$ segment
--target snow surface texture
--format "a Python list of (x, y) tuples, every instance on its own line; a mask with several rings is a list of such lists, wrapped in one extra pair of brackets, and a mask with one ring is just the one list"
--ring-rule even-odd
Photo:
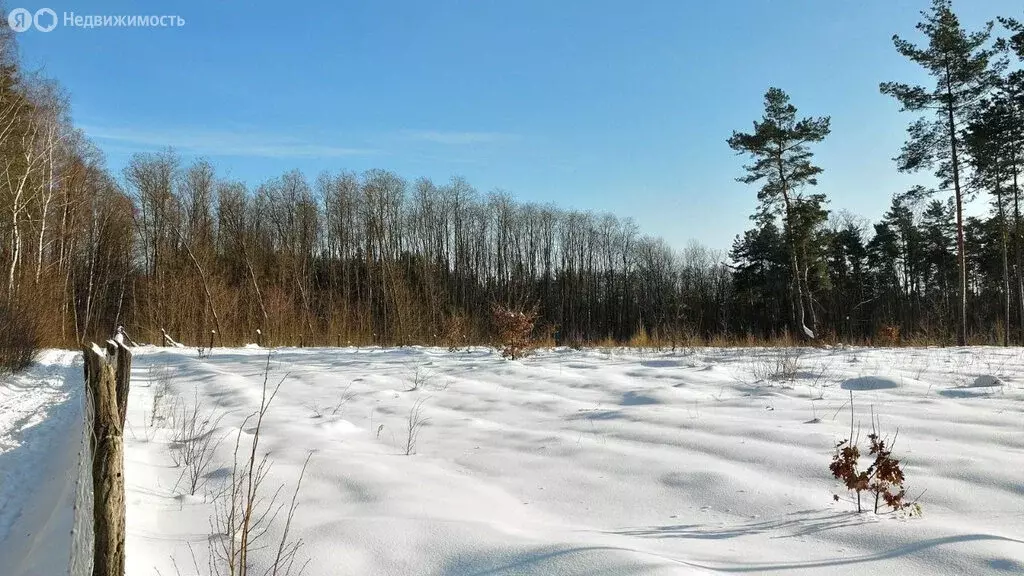
[[(261, 444), (274, 462), (267, 486), (283, 485), (287, 500), (308, 452), (314, 452), (302, 486), (292, 533), (304, 540), (309, 575), (578, 575), (743, 573), (856, 574), (1003, 574), (1024, 572), (1024, 352), (1020, 349), (700, 349), (669, 353), (616, 350), (546, 350), (522, 361), (503, 361), (490, 349), (278, 349), (271, 355), (270, 382), (285, 381), (261, 429)], [(215, 349), (207, 360), (188, 349), (136, 349), (126, 437), (128, 574), (176, 574), (171, 557), (184, 574), (193, 574), (191, 553), (206, 567), (213, 497), (230, 474), (233, 444), (243, 420), (259, 406), (267, 349)], [(827, 469), (835, 443), (849, 434), (851, 390), (864, 446), (872, 407), (885, 433), (900, 432), (893, 455), (902, 460), (912, 498), (922, 493), (923, 518), (855, 513), (848, 496)], [(173, 435), (167, 405), (184, 406), (196, 398), (217, 424), (218, 448), (205, 485), (196, 496), (185, 496), (169, 448)], [(8, 480), (0, 494), (0, 534), (18, 532), (23, 523), (8, 511), (14, 488)], [(413, 456), (406, 456), (409, 414), (419, 401), (424, 419)], [(0, 438), (16, 437), (26, 426), (15, 419), (0, 420)], [(48, 402), (47, 421), (59, 418), (59, 396)], [(0, 567), (8, 565), (10, 550), (0, 546)], [(0, 459), (0, 472), (6, 480), (12, 463)], [(25, 392), (3, 390), (2, 403)], [(252, 438), (251, 421), (242, 432), (243, 444)]]
[(74, 521), (73, 509), (78, 485), (80, 451), (82, 447), (83, 392), (80, 353), (50, 350), (42, 354), (36, 365), (24, 374), (0, 376), (0, 572), (5, 576), (45, 576), (68, 574), (72, 545), (71, 534)]

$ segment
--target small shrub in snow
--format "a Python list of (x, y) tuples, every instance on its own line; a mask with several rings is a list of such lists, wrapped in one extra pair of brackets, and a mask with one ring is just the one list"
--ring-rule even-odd
[[(290, 502), (281, 502), (283, 485), (275, 489), (265, 485), (272, 465), (268, 454), (260, 455), (260, 437), (263, 421), (283, 382), (284, 377), (272, 390), (269, 386), (269, 357), (268, 355), (259, 409), (244, 420), (236, 435), (232, 474), (225, 491), (214, 500), (215, 513), (211, 523), (216, 535), (210, 539), (211, 552), (209, 573), (213, 576), (248, 576), (255, 573), (264, 576), (297, 576), (303, 573), (308, 562), (300, 560), (300, 552), (304, 544), (303, 540), (291, 538), (290, 531), (298, 505), (298, 494), (312, 454), (308, 455), (299, 473)], [(252, 421), (252, 438), (248, 447), (242, 442), (243, 432)], [(251, 554), (261, 553), (263, 566), (257, 571)], [(276, 538), (270, 533), (274, 525), (280, 536)], [(284, 512), (283, 522), (277, 522)]]
[(495, 305), (492, 309), (492, 318), (502, 357), (514, 360), (523, 357), (530, 349), (532, 342), (532, 337), (538, 315), (538, 311), (536, 307), (527, 310)]
[(315, 400), (305, 406), (311, 411), (313, 419), (319, 419), (326, 415), (336, 416), (341, 413), (348, 402), (355, 397), (355, 393), (350, 391), (352, 384), (348, 384), (342, 391), (338, 401), (333, 406), (329, 405), (323, 405)]
[(410, 387), (409, 391), (415, 391), (428, 385), (433, 379), (435, 374), (424, 365), (417, 364), (409, 369), (409, 376), (408, 376)]
[(350, 383), (343, 389), (338, 401), (332, 409), (331, 414), (335, 416), (341, 412), (347, 404), (350, 401), (355, 397), (355, 393), (351, 391), (352, 384)]
[(767, 353), (755, 359), (751, 366), (751, 372), (756, 382), (783, 382), (796, 380), (801, 368), (801, 360), (803, 352), (800, 348), (780, 347), (772, 349)]
[(312, 413), (312, 419), (319, 419), (323, 417), (324, 409), (320, 404), (320, 403), (315, 400), (313, 402), (307, 405), (307, 407)]
[(171, 456), (176, 466), (182, 466), (182, 471), (176, 484), (175, 489), (184, 482), (185, 488), (191, 496), (205, 483), (217, 447), (222, 440), (214, 436), (221, 417), (215, 418), (209, 414), (202, 414), (197, 391), (194, 401), (187, 405), (183, 402), (177, 416), (177, 427), (171, 446)]
[[(430, 420), (423, 415), (423, 407), (424, 399), (421, 398), (415, 403), (410, 411), (407, 424), (407, 434), (405, 452), (407, 456), (415, 453), (419, 434), (422, 427)], [(378, 428), (378, 438), (382, 428)]]
[[(866, 471), (859, 471), (859, 465), (860, 451), (854, 440), (848, 439), (843, 439), (836, 446), (836, 450), (830, 465), (830, 470), (834, 477), (842, 482), (848, 490), (855, 492), (857, 501), (858, 512), (862, 512), (861, 493), (868, 488), (869, 477)], [(839, 496), (834, 494), (834, 499), (838, 502)]]
[[(869, 455), (874, 457), (874, 461), (864, 470), (859, 469), (860, 450), (853, 432), (853, 405), (851, 392), (851, 430), (850, 437), (842, 440), (838, 443), (830, 465), (831, 474), (843, 483), (847, 489), (855, 493), (858, 512), (862, 512), (862, 493), (866, 492), (874, 497), (874, 512), (878, 514), (882, 503), (893, 511), (905, 511), (912, 515), (921, 514), (921, 507), (914, 501), (908, 501), (906, 497), (905, 476), (899, 460), (892, 456), (892, 446), (895, 442), (895, 437), (891, 445), (876, 429), (874, 416), (872, 414), (872, 432), (868, 436), (870, 444)], [(834, 500), (838, 502), (839, 496), (834, 494)]]

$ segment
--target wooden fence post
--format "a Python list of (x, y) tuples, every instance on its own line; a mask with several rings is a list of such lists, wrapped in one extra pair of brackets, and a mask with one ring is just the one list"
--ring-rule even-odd
[(123, 433), (130, 377), (131, 353), (123, 344), (112, 341), (107, 343), (114, 356), (109, 359), (102, 349), (95, 345), (83, 347), (87, 391), (94, 408), (92, 451), (92, 473), (94, 497), (94, 553), (93, 576), (125, 576), (125, 503), (123, 462), (124, 456)]
[(107, 358), (113, 360), (115, 375), (116, 400), (118, 409), (122, 433), (126, 421), (127, 401), (129, 391), (132, 360), (132, 354), (129, 348), (124, 344), (110, 339), (107, 343)]

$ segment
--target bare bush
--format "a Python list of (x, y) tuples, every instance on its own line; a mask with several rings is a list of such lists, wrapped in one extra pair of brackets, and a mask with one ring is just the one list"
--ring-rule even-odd
[(751, 374), (756, 382), (791, 382), (795, 380), (800, 372), (803, 350), (799, 348), (785, 347), (780, 347), (772, 349), (756, 358), (751, 364)]
[(827, 361), (820, 361), (811, 366), (808, 386), (809, 385), (811, 389), (816, 391), (817, 393), (814, 399), (820, 400), (824, 398), (824, 389), (829, 382), (835, 378), (835, 371), (833, 368), (834, 360), (831, 359)]
[(420, 364), (417, 364), (410, 368), (408, 378), (411, 388), (407, 391), (415, 391), (428, 385), (435, 378), (435, 373), (425, 366)]
[(415, 402), (409, 413), (407, 424), (407, 433), (405, 449), (405, 453), (407, 456), (415, 453), (417, 446), (419, 434), (422, 428), (430, 420), (423, 413), (423, 406), (425, 399), (421, 398)]
[(190, 404), (181, 403), (177, 416), (177, 425), (171, 447), (171, 456), (176, 466), (181, 466), (183, 469), (175, 485), (175, 491), (184, 480), (186, 490), (191, 495), (195, 495), (196, 491), (204, 485), (217, 447), (224, 438), (216, 438), (216, 430), (223, 415), (216, 418), (209, 414), (202, 414), (197, 391), (194, 400)]
[(514, 360), (522, 357), (529, 352), (531, 346), (533, 333), (538, 315), (538, 311), (536, 307), (528, 309), (516, 309), (506, 306), (494, 305), (492, 309), (492, 319), (502, 357)]
[(306, 406), (312, 413), (312, 419), (319, 419), (323, 417), (324, 412), (324, 408), (318, 401), (315, 400)]
[[(287, 376), (281, 379), (273, 389), (269, 388), (269, 356), (267, 357), (260, 408), (245, 419), (236, 435), (232, 475), (226, 490), (214, 500), (215, 514), (210, 524), (218, 537), (211, 540), (210, 573), (216, 576), (248, 576), (253, 565), (249, 553), (268, 548), (274, 556), (262, 576), (296, 576), (303, 573), (309, 561), (301, 562), (299, 556), (304, 541), (290, 537), (290, 530), (298, 504), (298, 493), (312, 454), (307, 455), (289, 502), (281, 502), (282, 485), (271, 491), (265, 484), (272, 465), (268, 454), (258, 455), (262, 425), (272, 402)], [(284, 524), (278, 539), (271, 542), (269, 534), (280, 514), (286, 510)], [(253, 439), (248, 447), (243, 446), (242, 435), (247, 425), (254, 420)]]
[(443, 341), (447, 345), (449, 352), (455, 352), (462, 348), (468, 348), (470, 339), (471, 325), (469, 318), (464, 315), (453, 315), (446, 319), (443, 330)]
[(41, 344), (37, 326), (35, 314), (27, 306), (14, 302), (0, 303), (0, 372), (16, 372), (24, 369), (31, 365), (40, 350)]
[(352, 384), (350, 383), (343, 389), (338, 401), (332, 409), (331, 414), (335, 416), (339, 414), (350, 401), (355, 397), (355, 393), (351, 391)]
[(352, 385), (350, 382), (343, 390), (338, 400), (333, 406), (329, 405), (322, 405), (319, 401), (315, 400), (310, 403), (305, 405), (312, 413), (312, 418), (317, 419), (321, 418), (328, 413), (333, 416), (337, 416), (344, 408), (351, 399), (355, 397), (355, 393), (350, 391)]

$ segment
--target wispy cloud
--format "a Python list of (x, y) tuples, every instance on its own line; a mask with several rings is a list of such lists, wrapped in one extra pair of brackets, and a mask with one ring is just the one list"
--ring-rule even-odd
[(204, 129), (174, 130), (145, 130), (121, 127), (83, 126), (86, 135), (98, 141), (143, 149), (170, 147), (193, 154), (209, 156), (240, 156), (278, 158), (323, 158), (378, 154), (379, 150), (357, 147), (347, 147), (308, 141), (293, 137), (251, 133), (245, 130), (233, 131), (212, 131)]
[(491, 132), (453, 131), (423, 130), (406, 130), (401, 133), (404, 138), (409, 140), (433, 143), (437, 144), (460, 145), (498, 143), (519, 140), (519, 135), (507, 133)]

